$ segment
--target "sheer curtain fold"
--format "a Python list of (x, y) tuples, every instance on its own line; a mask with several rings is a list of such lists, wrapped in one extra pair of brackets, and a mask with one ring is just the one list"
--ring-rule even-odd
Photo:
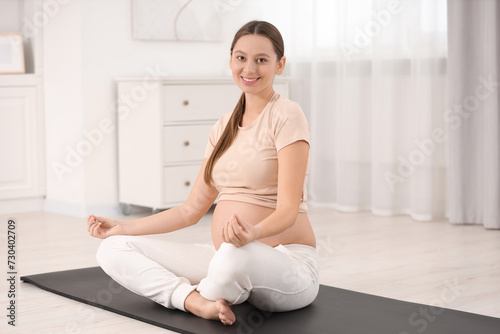
[(442, 115), (446, 107), (446, 1), (440, 1), (347, 1), (294, 1), (292, 15), (290, 62), (293, 85), (292, 95), (302, 106), (311, 121), (312, 137), (310, 187), (310, 199), (312, 204), (333, 206), (342, 211), (370, 210), (378, 215), (409, 214), (420, 221), (444, 217), (446, 192), (445, 175), (445, 128)]
[(500, 120), (499, 116), (500, 98), (499, 90), (500, 72), (500, 44), (497, 34), (500, 29), (500, 3), (495, 0), (453, 0), (448, 2), (448, 39), (449, 55), (448, 60), (449, 82), (449, 104), (451, 108), (448, 126), (450, 137), (449, 143), (448, 174), (449, 217), (451, 222), (456, 223), (482, 224), (487, 228), (500, 229)]

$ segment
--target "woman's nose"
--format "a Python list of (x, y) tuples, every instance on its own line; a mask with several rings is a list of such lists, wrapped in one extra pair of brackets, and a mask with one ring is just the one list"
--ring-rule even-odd
[(250, 61), (246, 63), (244, 69), (244, 73), (248, 74), (252, 74), (256, 72), (256, 69), (257, 67), (255, 63)]

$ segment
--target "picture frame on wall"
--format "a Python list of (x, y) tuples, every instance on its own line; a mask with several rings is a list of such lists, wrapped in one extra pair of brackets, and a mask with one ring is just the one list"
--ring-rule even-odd
[[(219, 4), (222, 0), (132, 0), (132, 35), (135, 40), (153, 40), (203, 42), (221, 42), (223, 39), (223, 24), (222, 15), (223, 10)], [(230, 0), (238, 4), (241, 0)], [(234, 8), (228, 5), (226, 7)]]
[(25, 72), (24, 52), (23, 45), (23, 39), (21, 33), (0, 33), (0, 74), (24, 74)]

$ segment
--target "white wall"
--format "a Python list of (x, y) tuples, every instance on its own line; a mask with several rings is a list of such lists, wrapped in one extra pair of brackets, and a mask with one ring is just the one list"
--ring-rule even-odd
[[(131, 34), (131, 2), (127, 0), (72, 0), (61, 6), (59, 11), (44, 27), (44, 65), (47, 185), (46, 210), (82, 216), (92, 212), (100, 215), (116, 213), (118, 209), (116, 131), (103, 135), (102, 140), (95, 134), (101, 121), (111, 120), (115, 124), (115, 89), (114, 78), (126, 76), (147, 76), (149, 72), (159, 71), (168, 76), (217, 76), (228, 75), (229, 48), (233, 35), (240, 26), (252, 19), (259, 19), (263, 9), (251, 1), (244, 1), (232, 10), (222, 13), (225, 29), (224, 41), (219, 43), (156, 41), (133, 41)], [(68, 152), (84, 146), (85, 132), (94, 134), (95, 144), (90, 147), (88, 155), (79, 163), (73, 158), (74, 165), (63, 172), (55, 173), (54, 165), (67, 165)]]
[(21, 15), (21, 9), (22, 3), (17, 0), (2, 0), (0, 10), (10, 13), (7, 15), (1, 15), (0, 26), (0, 32), (18, 32), (22, 30), (19, 18)]
[[(74, 147), (76, 143), (82, 139), (82, 130), (84, 126), (84, 114), (82, 108), (83, 101), (82, 60), (83, 55), (81, 40), (82, 23), (80, 1), (74, 1), (67, 4), (55, 15), (48, 22), (44, 28), (44, 53), (43, 58), (45, 114), (46, 148), (46, 164), (47, 190), (45, 208), (49, 211), (65, 213), (79, 216), (84, 214), (85, 195), (84, 190), (84, 164), (68, 173), (64, 174), (61, 166), (70, 164), (65, 159), (72, 159), (67, 156), (66, 146)], [(59, 179), (53, 168), (61, 169)]]

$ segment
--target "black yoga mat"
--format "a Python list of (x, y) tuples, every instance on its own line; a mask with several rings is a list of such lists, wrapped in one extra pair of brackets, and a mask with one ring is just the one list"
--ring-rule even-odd
[[(500, 319), (464, 312), (395, 300), (322, 285), (317, 298), (310, 306), (295, 311), (280, 313), (270, 313), (258, 310), (247, 303), (235, 306), (236, 323), (231, 326), (224, 326), (220, 322), (202, 319), (185, 312), (167, 309), (152, 301), (128, 291), (116, 283), (98, 267), (88, 268), (20, 277), (22, 281), (31, 283), (47, 291), (148, 323), (181, 333), (206, 334), (274, 334), (278, 333), (301, 334), (335, 333), (344, 334), (462, 334), (480, 333), (485, 334), (500, 334)], [(454, 291), (450, 288), (447, 298), (452, 298)]]

